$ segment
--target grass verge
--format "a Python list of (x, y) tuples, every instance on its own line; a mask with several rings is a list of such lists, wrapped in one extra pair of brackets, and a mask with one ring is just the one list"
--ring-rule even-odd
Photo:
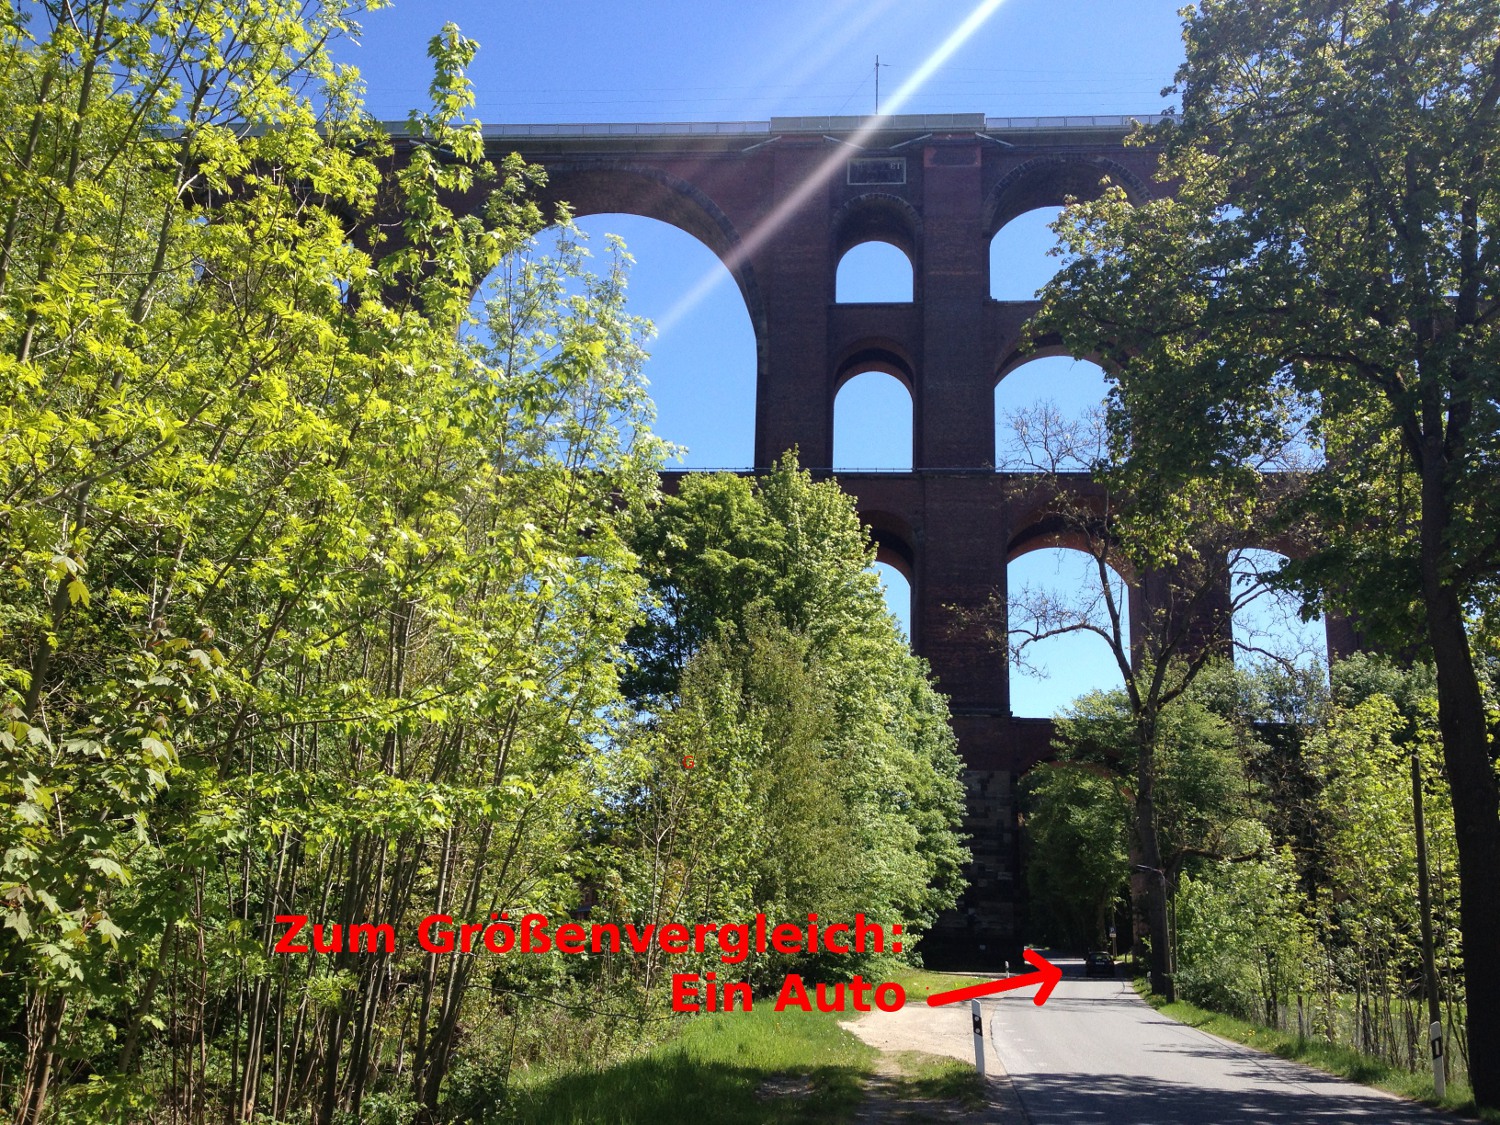
[(966, 987), (991, 978), (979, 975), (959, 975), (945, 974), (914, 968), (903, 963), (893, 962), (888, 965), (882, 965), (879, 972), (873, 975), (882, 981), (891, 981), (901, 985), (905, 992), (907, 1003), (923, 1001), (933, 993)]
[[(495, 1109), (492, 1120), (567, 1125), (607, 1121), (630, 1125), (680, 1125), (836, 1122), (849, 1120), (865, 1096), (865, 1084), (875, 1073), (880, 1055), (837, 1023), (843, 1013), (772, 1011), (769, 998), (750, 1011), (707, 1014), (684, 1019), (675, 1037), (628, 1059), (595, 1070), (540, 1070), (513, 1076), (507, 1105)], [(905, 1100), (957, 1100), (967, 1106), (982, 1104), (985, 1092), (971, 1065), (918, 1052), (903, 1052), (894, 1059), (900, 1074), (883, 1082), (883, 1088)], [(907, 992), (908, 1002), (919, 1002), (932, 992), (971, 983), (973, 978), (951, 977), (893, 965), (872, 979), (898, 981)]]
[(861, 1100), (863, 1078), (872, 1071), (877, 1053), (838, 1026), (836, 1013), (776, 1012), (767, 1007), (745, 1012), (719, 1013), (687, 1019), (679, 1036), (646, 1052), (600, 1070), (539, 1073), (515, 1081), (505, 1119), (562, 1125), (609, 1121), (629, 1125), (705, 1125), (706, 1121), (727, 1123), (840, 1121), (846, 1119)]
[(1184, 1001), (1168, 1002), (1151, 994), (1144, 978), (1135, 979), (1135, 988), (1149, 1004), (1164, 1014), (1187, 1025), (1285, 1059), (1297, 1061), (1323, 1071), (1409, 1099), (1490, 1122), (1500, 1123), (1500, 1112), (1477, 1110), (1468, 1086), (1460, 1083), (1449, 1084), (1446, 1096), (1440, 1101), (1436, 1098), (1431, 1073), (1416, 1074), (1345, 1047), (1334, 1045), (1321, 1038), (1304, 1038), (1293, 1032), (1275, 1030), (1224, 1014), (1203, 1009)]
[(900, 1051), (892, 1056), (901, 1073), (893, 1088), (895, 1095), (906, 1101), (951, 1101), (971, 1110), (981, 1108), (986, 1100), (985, 1079), (981, 1078), (973, 1066), (953, 1058), (916, 1051)]

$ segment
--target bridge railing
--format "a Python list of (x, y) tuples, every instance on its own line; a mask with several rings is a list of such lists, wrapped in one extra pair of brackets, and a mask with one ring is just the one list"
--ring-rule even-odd
[[(790, 133), (846, 133), (865, 127), (872, 119), (855, 116), (832, 117), (786, 117), (756, 122), (730, 121), (530, 123), (506, 123), (483, 125), (483, 135), (490, 138), (645, 138), (671, 136), (698, 137), (731, 136), (766, 136)], [(981, 114), (892, 115), (882, 120), (882, 131), (948, 131), (1013, 132), (1100, 129), (1125, 130), (1137, 123), (1154, 124), (1170, 118), (1161, 114), (1123, 115), (1080, 115), (1013, 117), (987, 117)], [(383, 121), (384, 129), (396, 137), (405, 135), (409, 127), (406, 121)]]

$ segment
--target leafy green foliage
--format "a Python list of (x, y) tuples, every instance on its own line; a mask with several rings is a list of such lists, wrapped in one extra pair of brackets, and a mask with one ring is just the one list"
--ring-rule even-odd
[(1033, 915), (1039, 938), (1074, 948), (1108, 948), (1106, 936), (1114, 905), (1128, 877), (1129, 805), (1118, 778), (1107, 772), (1067, 762), (1036, 767), (1023, 781), (1027, 851), (1027, 872)]
[[(1422, 673), (1370, 676), (1368, 666), (1342, 678), (1348, 701), (1335, 709), (1326, 728), (1312, 741), (1308, 751), (1323, 784), (1321, 799), (1329, 828), (1327, 843), (1330, 875), (1328, 921), (1355, 956), (1388, 983), (1401, 978), (1420, 959), (1420, 924), (1411, 765), (1414, 758), (1420, 768), (1429, 865), (1432, 880), (1434, 935), (1439, 971), (1455, 985), (1461, 976), (1456, 877), (1458, 863), (1451, 798), (1442, 782), (1435, 704), (1428, 677)], [(1389, 691), (1369, 691), (1358, 699), (1348, 689), (1359, 680), (1365, 688), (1382, 680)]]
[[(1117, 690), (1083, 695), (1056, 721), (1058, 764), (1033, 773), (1025, 783), (1029, 800), (1027, 826), (1033, 894), (1061, 922), (1070, 940), (1090, 946), (1101, 945), (1110, 909), (1128, 880), (1137, 885), (1153, 875), (1141, 861), (1136, 822), (1140, 761), (1137, 725), (1129, 696)], [(1154, 828), (1161, 861), (1159, 880), (1172, 890), (1184, 873), (1210, 862), (1259, 856), (1266, 844), (1245, 779), (1247, 739), (1233, 724), (1203, 702), (1207, 693), (1196, 686), (1162, 713), (1152, 750)], [(1210, 665), (1202, 684), (1221, 684), (1235, 675)]]
[[(790, 457), (756, 482), (726, 475), (687, 476), (638, 532), (636, 542), (651, 575), (657, 605), (631, 638), (639, 669), (626, 682), (637, 694), (648, 739), (666, 743), (660, 767), (642, 780), (636, 799), (718, 827), (711, 853), (693, 856), (692, 876), (679, 891), (702, 912), (720, 904), (697, 896), (739, 893), (735, 905), (781, 920), (850, 919), (858, 912), (888, 925), (899, 920), (914, 938), (955, 898), (966, 853), (956, 832), (964, 803), (945, 701), (931, 689), (924, 664), (910, 654), (887, 612), (870, 568), (871, 550), (849, 499), (833, 482), (815, 483)], [(860, 958), (837, 957), (811, 968), (838, 976), (861, 970)], [(685, 778), (678, 762), (691, 753), (698, 764)]]
[[(1044, 328), (1059, 332), (1071, 350), (1112, 360), (1111, 439), (1123, 480), (1169, 545), (1185, 504), (1209, 507), (1283, 535), (1294, 557), (1281, 576), (1313, 605), (1342, 610), (1392, 652), (1428, 651), (1436, 669), (1442, 747), (1458, 831), (1477, 1100), (1500, 1107), (1500, 836), (1500, 806), (1492, 728), (1475, 656), (1489, 644), (1474, 632), (1492, 617), (1500, 537), (1491, 479), (1500, 445), (1497, 216), (1500, 212), (1500, 80), (1500, 15), (1491, 4), (1369, 0), (1335, 6), (1208, 0), (1185, 13), (1186, 62), (1176, 77), (1183, 112), (1156, 133), (1172, 195), (1133, 203), (1117, 188), (1068, 210), (1058, 226), (1070, 263), (1044, 295)], [(1322, 450), (1321, 463), (1262, 488), (1257, 471), (1297, 445), (1306, 427)]]
[[(429, 955), (413, 939), (426, 914), (469, 923), (535, 909), (558, 920), (595, 902), (631, 921), (690, 921), (695, 904), (729, 922), (751, 904), (844, 912), (852, 904), (919, 924), (950, 898), (963, 853), (951, 829), (961, 800), (945, 710), (883, 616), (848, 502), (789, 474), (764, 517), (808, 522), (775, 534), (823, 568), (783, 574), (778, 606), (751, 648), (701, 652), (692, 690), (642, 719), (622, 696), (617, 672), (648, 591), (634, 544), (656, 501), (661, 453), (640, 373), (649, 327), (625, 311), (626, 257), (617, 246), (593, 260), (564, 212), (555, 253), (531, 241), (544, 219), (527, 195), (542, 174), (513, 157), (489, 163), (465, 71), (477, 47), (450, 24), (431, 40), (431, 107), (412, 115), (400, 152), (359, 107), (357, 75), (332, 63), (329, 42), (354, 28), (352, 3), (84, 2), (0, 7), (0, 463), (0, 1080), (0, 1104), (18, 1121), (457, 1119), (497, 1100), (512, 1070), (546, 1053), (607, 1055), (632, 1045), (663, 1005), (659, 960)], [(284, 955), (272, 949), (289, 914), (321, 925), (328, 952)], [(675, 790), (684, 745), (727, 764)], [(390, 925), (396, 948), (345, 949), (355, 926)], [(677, 833), (653, 861), (646, 845), (662, 822)]]
[[(1432, 996), (1453, 1043), (1450, 1076), (1459, 1081), (1471, 1062), (1462, 1030), (1464, 994), (1457, 902), (1457, 850), (1451, 799), (1442, 781), (1432, 670), (1359, 654), (1333, 667), (1332, 690), (1301, 670), (1211, 668), (1174, 714), (1183, 720), (1160, 754), (1163, 852), (1173, 873), (1176, 982), (1184, 997), (1210, 1008), (1352, 1047), (1390, 1067), (1427, 1068), (1418, 1033), (1432, 1016), (1421, 1001)], [(1098, 770), (1120, 756), (1108, 748), (1121, 735), (1123, 706), (1109, 707), (1106, 697), (1081, 700), (1067, 726), (1072, 753)], [(1420, 771), (1436, 977), (1425, 979), (1412, 764)]]
[(1289, 849), (1266, 849), (1262, 858), (1209, 865), (1199, 875), (1185, 874), (1178, 891), (1178, 984), (1186, 1000), (1222, 1011), (1259, 1018), (1274, 1027), (1279, 1023), (1279, 1012), (1311, 979), (1314, 951), (1313, 930), (1298, 884), (1298, 873)]
[[(212, 1096), (283, 1118), (294, 1101), (357, 1107), (380, 1030), (398, 1011), (432, 1018), (415, 1047), (417, 1074), (375, 1093), (435, 1105), (467, 1012), (469, 964), (439, 969), (419, 956), (326, 957), (298, 968), (270, 951), (276, 913), (310, 913), (319, 921), (383, 920), (405, 930), (426, 910), (468, 912), (521, 895), (551, 907), (575, 893), (564, 864), (571, 808), (616, 694), (612, 661), (642, 590), (622, 529), (655, 491), (656, 450), (639, 373), (641, 327), (623, 312), (623, 269), (586, 277), (580, 249), (540, 262), (526, 240), (541, 218), (521, 194), (537, 173), (510, 161), (498, 172), (486, 165), (462, 70), (474, 47), (450, 28), (434, 41), (434, 110), (413, 120), (424, 140), (388, 182), (402, 220), (398, 247), (371, 258), (385, 140), (362, 115), (326, 41), (350, 28), (348, 7), (73, 4), (64, 20), (38, 8), (41, 35), (7, 6), (4, 116), (26, 148), (4, 182), (0, 334), (5, 498), (0, 510), (4, 707), (4, 1013), (28, 1049), (5, 1063), (17, 1120), (39, 1120), (57, 1082), (69, 1113), (146, 1116), (154, 1099), (191, 1105)], [(508, 255), (480, 340), (456, 335), (474, 282)], [(490, 223), (454, 216), (442, 201), (488, 182)], [(189, 1042), (219, 1071), (165, 1066)], [(272, 1039), (298, 1064), (266, 1066)], [(88, 1083), (61, 1060), (90, 1059)]]

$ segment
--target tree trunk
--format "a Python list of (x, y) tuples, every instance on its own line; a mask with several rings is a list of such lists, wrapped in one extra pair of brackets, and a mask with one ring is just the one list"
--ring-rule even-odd
[(1138, 752), (1135, 826), (1140, 852), (1140, 866), (1145, 877), (1144, 905), (1150, 943), (1148, 972), (1151, 991), (1170, 1000), (1175, 998), (1170, 968), (1170, 939), (1167, 908), (1166, 879), (1162, 863), (1154, 807), (1154, 724), (1143, 724), (1137, 727)]
[[(1419, 752), (1414, 745), (1411, 756), (1411, 766), (1413, 805), (1413, 818), (1416, 852), (1418, 887), (1419, 918), (1422, 952), (1423, 988), (1426, 995), (1429, 1024), (1441, 1022), (1441, 1001), (1436, 964), (1432, 920), (1429, 866), (1427, 851), (1421, 761)], [(1423, 1037), (1412, 1036), (1413, 1043)], [(1417, 1065), (1413, 1058), (1412, 1069)]]
[(15, 1117), (16, 1125), (34, 1125), (41, 1121), (54, 1068), (55, 1053), (67, 1000), (64, 994), (39, 990), (29, 999), (27, 1015), (27, 1055), (24, 1073), (24, 1086)]
[(1452, 505), (1446, 482), (1447, 462), (1429, 447), (1422, 460), (1422, 513), (1420, 529), (1420, 564), (1426, 622), (1436, 671), (1440, 734), (1451, 791), (1460, 880), (1460, 926), (1463, 944), (1471, 1083), (1478, 1106), (1500, 1108), (1500, 877), (1500, 790), (1492, 761), (1484, 702), (1472, 656), (1461, 598), (1450, 580), (1447, 535), (1451, 526)]
[(1433, 571), (1433, 585), (1426, 588), (1427, 616), (1437, 675), (1440, 729), (1453, 804), (1454, 825), (1459, 859), (1461, 926), (1466, 987), (1471, 1081), (1476, 1102), (1483, 1107), (1500, 1107), (1500, 876), (1500, 793), (1490, 755), (1486, 717), (1457, 594), (1436, 579), (1436, 566), (1424, 564), (1424, 571)]

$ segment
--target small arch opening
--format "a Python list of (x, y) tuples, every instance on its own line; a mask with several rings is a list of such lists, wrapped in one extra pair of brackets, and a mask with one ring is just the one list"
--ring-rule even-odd
[(836, 276), (836, 302), (841, 303), (911, 303), (914, 291), (914, 272), (911, 260), (904, 251), (892, 243), (881, 241), (867, 241), (851, 247), (840, 259)]
[(880, 582), (887, 609), (895, 619), (902, 634), (909, 642), (911, 637), (912, 590), (909, 579), (895, 566), (883, 561), (877, 561), (871, 565)]
[(1287, 560), (1287, 556), (1271, 550), (1247, 548), (1233, 551), (1229, 555), (1231, 618), (1235, 662), (1245, 667), (1270, 662), (1285, 665), (1327, 667), (1329, 654), (1326, 622), (1320, 614), (1304, 621), (1302, 617), (1303, 600), (1293, 591), (1275, 589), (1267, 582)]
[(999, 472), (1085, 472), (1106, 453), (1105, 403), (1109, 392), (1105, 371), (1096, 363), (1064, 356), (1049, 356), (1028, 361), (1006, 373), (995, 387), (994, 398), (996, 435), (995, 464)]
[(989, 252), (990, 272), (990, 297), (1003, 301), (1028, 301), (1036, 299), (1037, 293), (1060, 269), (1060, 259), (1049, 252), (1057, 245), (1057, 237), (1050, 228), (1062, 211), (1057, 205), (1031, 209), (1015, 217), (999, 229), (991, 240)]
[(1129, 649), (1130, 591), (1124, 579), (1113, 567), (1105, 566), (1108, 598), (1095, 559), (1081, 549), (1062, 547), (1042, 547), (1013, 558), (1007, 566), (1010, 711), (1016, 717), (1052, 717), (1088, 691), (1123, 688), (1124, 680), (1109, 636), (1113, 631), (1108, 602), (1112, 600), (1120, 621), (1121, 641)]
[(874, 470), (881, 471), (911, 471), (913, 463), (913, 399), (907, 385), (895, 376), (879, 370), (864, 370), (847, 379), (837, 393), (834, 404), (833, 469), (840, 471)]

